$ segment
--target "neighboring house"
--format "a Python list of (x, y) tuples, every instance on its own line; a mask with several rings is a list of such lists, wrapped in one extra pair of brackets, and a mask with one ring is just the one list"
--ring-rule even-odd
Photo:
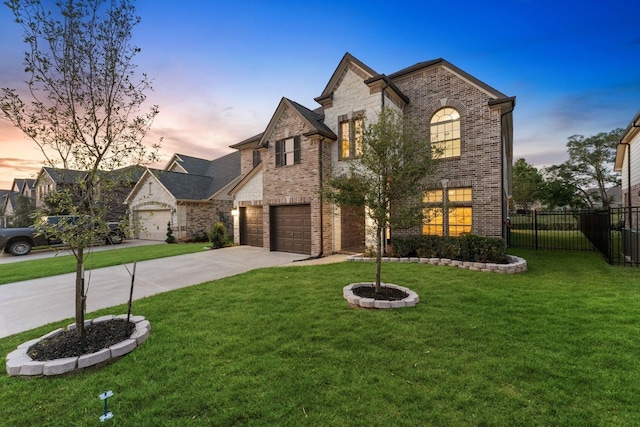
[(240, 176), (240, 153), (236, 152), (211, 161), (175, 153), (163, 170), (147, 169), (126, 199), (134, 227), (135, 238), (157, 240), (165, 240), (169, 223), (175, 238), (182, 241), (205, 239), (215, 222), (224, 222), (231, 232), (233, 225), (233, 219), (231, 215), (233, 200), (229, 193), (230, 188), (236, 183)]
[(636, 207), (640, 206), (640, 111), (638, 111), (625, 130), (617, 146), (616, 159), (615, 158), (614, 171), (621, 172), (622, 184), (622, 205), (627, 207), (631, 206)]
[[(420, 125), (426, 140), (442, 149), (444, 160), (432, 183), (432, 190), (423, 196), (425, 210), (436, 212), (418, 233), (456, 235), (470, 232), (487, 236), (504, 236), (506, 231), (507, 201), (510, 195), (513, 135), (512, 113), (516, 99), (503, 94), (442, 59), (420, 63), (388, 75), (378, 73), (348, 53), (342, 59), (320, 96), (315, 99), (322, 107), (312, 110), (286, 98), (282, 99), (263, 133), (231, 146), (241, 152), (242, 180), (231, 190), (238, 219), (234, 232), (236, 243), (263, 247), (272, 250), (318, 255), (350, 249), (361, 249), (365, 240), (365, 225), (361, 209), (342, 209), (321, 200), (319, 189), (325, 176), (347, 172), (346, 161), (358, 156), (358, 137), (367, 121), (375, 118), (383, 107), (393, 108)], [(390, 236), (406, 232), (406, 230), (390, 230)]]
[[(126, 217), (127, 211), (124, 201), (144, 172), (146, 167), (135, 165), (121, 168), (106, 172), (100, 172), (97, 188), (97, 201), (105, 210), (107, 221), (119, 221)], [(38, 208), (44, 208), (46, 196), (54, 192), (68, 190), (73, 194), (78, 190), (87, 173), (83, 171), (46, 167), (42, 167), (34, 184), (35, 192), (35, 203)]]
[(47, 167), (43, 167), (38, 174), (34, 184), (35, 192), (36, 207), (41, 208), (45, 208), (45, 200), (47, 196), (55, 192), (68, 190), (73, 193), (84, 179), (86, 172), (75, 170)]
[[(14, 179), (10, 190), (0, 190), (0, 214), (1, 212), (0, 226), (5, 227), (9, 225), (9, 220), (13, 215), (18, 205), (20, 197), (25, 197), (32, 200), (35, 204), (35, 194), (34, 187), (35, 179)], [(2, 196), (1, 192), (6, 193)]]
[(0, 228), (6, 228), (8, 224), (7, 223), (7, 217), (5, 216), (6, 206), (9, 197), (8, 197), (11, 192), (11, 190), (0, 190)]

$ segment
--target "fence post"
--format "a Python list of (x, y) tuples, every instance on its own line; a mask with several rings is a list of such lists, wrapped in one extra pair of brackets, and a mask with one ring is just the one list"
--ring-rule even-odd
[(535, 250), (538, 250), (538, 231), (537, 218), (537, 214), (535, 209), (532, 210), (533, 214), (533, 218), (534, 234), (534, 246)]

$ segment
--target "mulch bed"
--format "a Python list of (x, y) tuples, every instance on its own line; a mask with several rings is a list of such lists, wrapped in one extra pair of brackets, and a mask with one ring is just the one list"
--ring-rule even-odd
[(352, 290), (354, 294), (362, 298), (372, 298), (376, 300), (383, 300), (394, 301), (401, 300), (407, 297), (408, 294), (398, 289), (385, 287), (381, 287), (379, 293), (375, 292), (375, 286), (360, 286), (358, 287), (354, 287)]
[(100, 350), (123, 341), (129, 337), (135, 327), (135, 323), (130, 322), (127, 328), (125, 319), (113, 319), (106, 321), (92, 324), (85, 328), (86, 342), (85, 349), (82, 348), (81, 341), (75, 330), (66, 330), (50, 338), (40, 341), (29, 348), (27, 355), (37, 361), (44, 361), (79, 356), (96, 352)]

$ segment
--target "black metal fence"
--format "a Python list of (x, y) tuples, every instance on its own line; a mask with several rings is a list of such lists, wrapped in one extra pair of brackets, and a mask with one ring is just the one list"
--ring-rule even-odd
[(611, 208), (602, 210), (540, 211), (533, 210), (512, 212), (509, 217), (510, 223), (509, 231), (507, 240), (509, 247), (551, 250), (584, 251), (599, 251), (610, 264), (640, 266), (640, 206), (629, 208)]

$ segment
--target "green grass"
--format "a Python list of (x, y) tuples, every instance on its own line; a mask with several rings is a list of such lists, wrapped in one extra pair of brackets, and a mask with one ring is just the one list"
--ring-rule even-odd
[[(189, 244), (177, 244), (171, 245), (163, 244), (123, 248), (89, 253), (86, 258), (86, 269), (106, 267), (121, 264), (186, 254), (202, 251), (206, 243), (191, 243)], [(10, 283), (67, 273), (76, 272), (76, 260), (74, 256), (68, 255), (63, 255), (51, 258), (16, 262), (0, 265), (0, 285)]]
[(537, 244), (539, 249), (570, 250), (595, 251), (594, 247), (582, 232), (577, 230), (537, 230), (534, 234), (533, 230), (513, 229), (510, 232), (510, 245), (515, 248), (534, 248), (536, 243), (536, 234), (537, 236)]
[[(2, 425), (76, 426), (97, 425), (103, 406), (97, 395), (111, 389), (115, 394), (108, 404), (115, 417), (107, 423), (116, 426), (230, 426), (234, 425), (272, 426), (559, 425), (619, 426), (640, 424), (640, 371), (637, 360), (640, 349), (640, 289), (637, 270), (609, 266), (595, 253), (511, 251), (527, 259), (530, 271), (520, 275), (499, 275), (421, 264), (384, 264), (383, 280), (410, 287), (422, 297), (416, 308), (373, 311), (349, 308), (340, 293), (347, 283), (372, 279), (373, 264), (359, 263), (263, 269), (133, 302), (134, 313), (146, 316), (152, 323), (151, 337), (140, 347), (114, 364), (68, 377), (27, 380), (0, 375), (0, 420)], [(68, 320), (0, 340), (0, 355), (5, 355), (21, 343), (69, 323)], [(126, 309), (122, 306), (92, 314), (123, 313)]]

